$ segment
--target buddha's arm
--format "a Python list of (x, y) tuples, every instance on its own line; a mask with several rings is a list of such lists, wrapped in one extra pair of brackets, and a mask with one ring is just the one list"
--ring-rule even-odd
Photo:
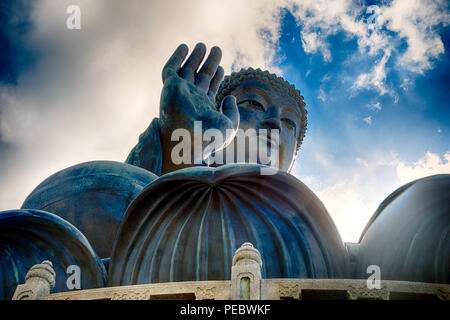
[[(221, 58), (221, 50), (217, 47), (213, 47), (209, 55), (201, 67), (200, 66), (206, 54), (206, 48), (204, 44), (198, 44), (183, 64), (188, 52), (187, 45), (180, 45), (175, 51), (166, 64), (162, 71), (163, 85), (160, 102), (160, 115), (158, 119), (154, 119), (147, 130), (140, 136), (138, 144), (134, 147), (127, 159), (126, 162), (146, 169), (158, 175), (163, 174), (194, 165), (202, 161), (209, 155), (202, 152), (203, 159), (197, 159), (188, 163), (183, 162), (179, 164), (171, 159), (173, 150), (179, 142), (173, 139), (173, 134), (176, 130), (181, 129), (188, 133), (186, 138), (189, 142), (191, 154), (194, 154), (194, 145), (198, 140), (194, 139), (194, 134), (203, 134), (209, 129), (217, 129), (226, 139), (215, 150), (222, 148), (232, 141), (235, 135), (227, 135), (227, 130), (232, 130), (236, 133), (239, 123), (239, 114), (236, 103), (236, 99), (232, 96), (228, 96), (223, 99), (220, 110), (216, 110), (215, 97), (224, 74), (223, 68), (219, 66)], [(201, 146), (195, 146), (203, 151), (210, 143), (200, 139)], [(201, 122), (201, 132), (195, 132), (195, 122)]]
[(148, 128), (140, 135), (139, 140), (135, 147), (131, 151), (126, 159), (125, 163), (131, 164), (146, 169), (159, 176), (161, 175), (162, 163), (162, 151), (160, 135), (159, 130), (159, 118), (154, 118)]

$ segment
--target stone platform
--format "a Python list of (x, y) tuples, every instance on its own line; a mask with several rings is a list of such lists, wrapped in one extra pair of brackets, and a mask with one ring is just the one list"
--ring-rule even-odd
[[(261, 279), (260, 284), (260, 300), (296, 299), (311, 300), (352, 300), (365, 299), (388, 300), (425, 300), (429, 299), (438, 300), (450, 300), (450, 285), (400, 281), (381, 281), (381, 289), (367, 289), (366, 280), (346, 279)], [(44, 300), (177, 300), (229, 300), (233, 298), (231, 280), (226, 281), (199, 281), (163, 283), (103, 288), (51, 294), (44, 297)]]
[(352, 300), (365, 299), (388, 300), (450, 300), (450, 285), (446, 284), (385, 280), (380, 280), (379, 288), (370, 288), (366, 279), (299, 279), (293, 278), (273, 279), (262, 279), (261, 274), (262, 261), (259, 251), (250, 243), (246, 242), (235, 252), (231, 269), (231, 280), (213, 281), (200, 281), (170, 282), (99, 288), (86, 290), (79, 290), (49, 294), (56, 281), (51, 262), (45, 261), (41, 264), (33, 267), (27, 275), (27, 283), (18, 286), (13, 299), (18, 300), (34, 300), (38, 299), (49, 300), (275, 300), (286, 299), (319, 300)]

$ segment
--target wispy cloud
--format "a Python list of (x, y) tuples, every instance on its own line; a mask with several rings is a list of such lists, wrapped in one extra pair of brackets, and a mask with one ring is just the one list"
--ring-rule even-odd
[(416, 73), (421, 73), (433, 67), (433, 60), (439, 57), (444, 51), (444, 47), (441, 39), (436, 29), (441, 25), (445, 26), (450, 23), (450, 16), (448, 8), (448, 2), (444, 0), (424, 0), (418, 1), (396, 0), (391, 3), (393, 4), (382, 7), (382, 13), (380, 18), (386, 25), (387, 30), (395, 32), (395, 36), (400, 39), (404, 39), (407, 43), (406, 51), (402, 54), (398, 60), (398, 64)]
[[(381, 96), (388, 93), (395, 97), (386, 84), (386, 64), (388, 60), (394, 59), (393, 63), (395, 67), (415, 74), (421, 74), (433, 67), (433, 61), (444, 53), (444, 47), (438, 32), (439, 27), (448, 25), (450, 21), (448, 2), (444, 0), (418, 0), (414, 1), (404, 0), (395, 0), (376, 6), (377, 10), (367, 12), (367, 7), (358, 2), (350, 0), (327, 1), (319, 0), (307, 0), (303, 1), (290, 1), (292, 11), (302, 28), (301, 34), (303, 47), (306, 53), (321, 53), (325, 61), (330, 62), (334, 56), (330, 49), (328, 37), (339, 32), (344, 32), (349, 36), (357, 39), (359, 51), (369, 57), (383, 56), (370, 72), (362, 73), (355, 81), (353, 89), (373, 89), (378, 91)], [(406, 50), (401, 49), (404, 41), (407, 45)], [(392, 52), (396, 52), (393, 59)], [(378, 27), (373, 27), (375, 22)]]
[(371, 72), (359, 75), (352, 87), (352, 88), (357, 90), (362, 89), (370, 89), (374, 88), (379, 91), (380, 95), (385, 95), (388, 91), (385, 84), (386, 74), (386, 63), (390, 56), (390, 51), (386, 51), (383, 56), (380, 60), (373, 68)]
[(404, 183), (423, 177), (436, 174), (450, 174), (450, 150), (443, 155), (443, 159), (437, 154), (430, 152), (426, 152), (425, 156), (421, 158), (415, 162), (411, 165), (407, 165), (402, 161), (398, 163), (397, 168), (397, 174), (401, 182)]
[[(97, 159), (124, 161), (128, 153), (137, 141), (139, 135), (159, 113), (159, 98), (162, 87), (161, 70), (166, 60), (180, 43), (187, 43), (192, 49), (197, 41), (205, 42), (209, 48), (218, 44), (223, 50), (222, 65), (228, 73), (232, 67), (251, 66), (279, 71), (274, 61), (281, 19), (279, 4), (272, 1), (244, 2), (236, 0), (227, 2), (202, 0), (174, 1), (65, 0), (61, 1), (41, 0), (33, 3), (30, 22), (33, 28), (24, 37), (30, 47), (39, 57), (35, 66), (20, 75), (17, 85), (0, 85), (0, 177), (0, 210), (19, 207), (28, 193), (47, 176), (65, 167), (81, 162)], [(81, 30), (67, 30), (66, 25), (66, 7), (73, 4), (79, 5), (81, 9)], [(14, 147), (15, 153), (3, 148), (7, 144)], [(12, 185), (18, 185), (14, 191)]]
[(322, 102), (326, 102), (328, 97), (327, 96), (327, 95), (322, 87), (321, 88), (320, 86), (319, 91), (318, 99), (322, 101)]
[(301, 34), (302, 45), (305, 52), (308, 53), (315, 53), (320, 52), (322, 55), (325, 62), (330, 62), (332, 59), (331, 53), (329, 49), (328, 44), (320, 39), (320, 32), (316, 33), (310, 32), (306, 32), (302, 31)]
[(367, 104), (366, 106), (369, 110), (373, 111), (378, 112), (382, 110), (382, 106), (381, 106), (380, 102), (375, 102), (377, 103)]
[(363, 121), (369, 125), (373, 124), (372, 123), (372, 118), (370, 115), (368, 116), (364, 118), (363, 117)]
[[(382, 150), (373, 151), (367, 157), (355, 159), (350, 166), (339, 165), (330, 155), (315, 151), (316, 156), (320, 159), (328, 159), (324, 161), (317, 161), (318, 165), (326, 172), (320, 177), (308, 174), (303, 180), (318, 196), (323, 202), (336, 224), (344, 241), (357, 242), (364, 227), (381, 202), (391, 193), (401, 186), (416, 179), (435, 174), (443, 173), (450, 174), (450, 150), (446, 152), (442, 158), (437, 154), (428, 151), (423, 157), (409, 165), (396, 154)], [(295, 172), (299, 177), (303, 176), (301, 170)]]

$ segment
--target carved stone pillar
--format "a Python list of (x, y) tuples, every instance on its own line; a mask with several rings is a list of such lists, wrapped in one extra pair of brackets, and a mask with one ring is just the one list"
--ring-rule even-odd
[(53, 268), (52, 262), (47, 260), (39, 264), (35, 265), (30, 269), (26, 275), (26, 280), (25, 284), (18, 285), (14, 294), (12, 300), (38, 300), (45, 296), (49, 294), (55, 283), (56, 274)]
[(231, 273), (231, 300), (259, 300), (261, 296), (260, 294), (261, 290), (261, 276), (262, 260), (259, 251), (250, 243), (246, 241), (235, 253), (233, 259)]

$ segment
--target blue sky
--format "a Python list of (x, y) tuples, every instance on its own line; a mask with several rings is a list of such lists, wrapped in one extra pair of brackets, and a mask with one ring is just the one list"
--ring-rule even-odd
[[(196, 0), (181, 4), (175, 1), (83, 1), (1, 1), (0, 6), (0, 180), (0, 211), (19, 207), (26, 196), (41, 181), (52, 173), (79, 162), (100, 159), (123, 161), (141, 133), (158, 113), (158, 101), (161, 88), (160, 71), (167, 57), (179, 43), (184, 42), (191, 47), (199, 40), (208, 46), (219, 45), (223, 50), (223, 65), (226, 71), (243, 66), (262, 67), (281, 74), (302, 92), (308, 109), (308, 129), (293, 173), (316, 193), (328, 209), (345, 241), (357, 241), (362, 229), (380, 202), (392, 191), (411, 180), (436, 173), (450, 173), (450, 109), (449, 10), (447, 1), (361, 1), (339, 0), (334, 2), (289, 0), (252, 2), (232, 1), (228, 2)], [(67, 30), (65, 9), (70, 4), (80, 5), (82, 15), (82, 29), (78, 31)], [(377, 5), (379, 29), (369, 22), (374, 11), (366, 12), (370, 5)]]
[[(408, 48), (407, 39), (402, 38), (384, 27), (376, 31), (393, 37), (389, 57), (385, 65), (384, 93), (374, 86), (366, 86), (356, 90), (354, 86), (355, 80), (363, 73), (370, 73), (383, 57), (385, 50), (380, 50), (371, 56), (367, 50), (360, 50), (357, 37), (341, 29), (326, 38), (332, 58), (329, 62), (320, 52), (312, 53), (305, 52), (302, 42), (301, 32), (303, 27), (287, 9), (282, 22), (278, 54), (281, 61), (280, 66), (286, 79), (296, 84), (303, 94), (308, 107), (308, 129), (300, 157), (294, 172), (324, 199), (329, 197), (327, 208), (332, 212), (331, 206), (340, 211), (341, 218), (362, 225), (365, 217), (393, 190), (407, 181), (437, 173), (450, 173), (450, 168), (443, 158), (450, 149), (450, 105), (449, 44), (450, 30), (442, 24), (432, 27), (443, 43), (444, 53), (428, 58), (431, 66), (418, 72), (398, 63)], [(435, 165), (423, 158), (427, 153), (442, 156), (442, 165)], [(359, 195), (361, 206), (345, 205), (341, 203), (356, 200), (359, 188), (372, 195)], [(409, 168), (411, 175), (402, 176), (401, 168)], [(357, 234), (356, 228), (348, 227), (348, 234)], [(360, 21), (366, 21), (371, 14), (363, 14)], [(319, 161), (322, 154), (332, 163)], [(359, 208), (366, 213), (358, 215), (362, 220), (356, 218)], [(364, 186), (365, 179), (374, 185), (370, 187)], [(358, 182), (351, 182), (355, 175)], [(326, 182), (331, 176), (335, 181)], [(331, 191), (335, 196), (326, 195)], [(341, 173), (332, 172), (338, 169)], [(374, 2), (368, 4), (381, 4)]]
[[(279, 53), (283, 60), (280, 66), (287, 80), (295, 83), (307, 99), (309, 113), (308, 140), (313, 143), (312, 135), (329, 136), (327, 149), (343, 161), (364, 155), (373, 145), (388, 150), (393, 150), (403, 155), (405, 160), (414, 161), (428, 150), (442, 155), (449, 149), (449, 140), (450, 110), (449, 106), (450, 94), (450, 62), (448, 50), (433, 62), (433, 68), (421, 74), (410, 74), (414, 82), (413, 87), (406, 90), (400, 88), (405, 71), (396, 69), (394, 63), (397, 54), (393, 54), (387, 65), (388, 71), (385, 83), (395, 92), (395, 97), (386, 94), (382, 95), (369, 88), (355, 92), (351, 88), (352, 83), (346, 79), (353, 79), (362, 72), (369, 72), (381, 57), (377, 55), (370, 57), (356, 54), (358, 49), (356, 38), (345, 40), (346, 35), (342, 32), (329, 37), (330, 49), (333, 55), (333, 61), (327, 63), (320, 54), (308, 54), (303, 51), (299, 34), (301, 30), (290, 13), (286, 12), (283, 22)], [(449, 45), (450, 31), (448, 27), (441, 29), (439, 33), (446, 49)], [(328, 96), (327, 102), (320, 99), (320, 89), (322, 85)], [(369, 116), (373, 119), (370, 125), (362, 119)], [(370, 109), (374, 104), (379, 104), (382, 110)], [(398, 54), (403, 54), (400, 47)]]

